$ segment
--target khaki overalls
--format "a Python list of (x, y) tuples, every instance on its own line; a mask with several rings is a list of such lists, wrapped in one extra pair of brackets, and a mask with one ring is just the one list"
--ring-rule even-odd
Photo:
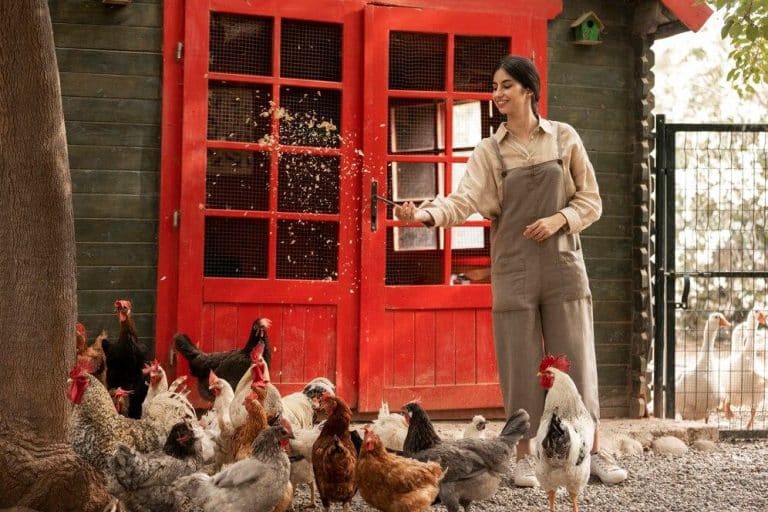
[(526, 239), (522, 234), (526, 226), (538, 219), (552, 215), (567, 205), (562, 156), (559, 134), (560, 128), (557, 124), (557, 153), (551, 161), (506, 170), (496, 138), (491, 139), (502, 170), (502, 201), (500, 214), (493, 222), (491, 232), (491, 248), (494, 334), (500, 382), (507, 416), (522, 407), (531, 415), (531, 426), (525, 438), (535, 437), (543, 410), (545, 394), (537, 378), (538, 366), (544, 353), (558, 354), (565, 353), (571, 361), (570, 374), (582, 396), (585, 404), (595, 419), (599, 418), (598, 386), (594, 344), (592, 301), (578, 234), (568, 235), (562, 229), (543, 242)]

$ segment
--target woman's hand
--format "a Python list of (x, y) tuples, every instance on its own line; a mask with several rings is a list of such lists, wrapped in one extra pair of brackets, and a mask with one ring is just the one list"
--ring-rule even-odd
[(539, 219), (524, 228), (523, 237), (540, 242), (542, 242), (550, 237), (564, 226), (566, 225), (567, 221), (565, 217), (562, 213), (559, 212), (551, 216)]
[(427, 212), (416, 207), (413, 203), (409, 201), (401, 205), (394, 208), (394, 215), (401, 221), (407, 223), (422, 222), (422, 223), (431, 221), (431, 216)]

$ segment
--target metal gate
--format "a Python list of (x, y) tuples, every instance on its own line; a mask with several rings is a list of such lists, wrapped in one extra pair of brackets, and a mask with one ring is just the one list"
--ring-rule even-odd
[(768, 430), (766, 395), (768, 372), (768, 331), (765, 327), (768, 299), (768, 125), (667, 124), (662, 114), (657, 119), (655, 291), (654, 296), (654, 416), (708, 421), (727, 431)]

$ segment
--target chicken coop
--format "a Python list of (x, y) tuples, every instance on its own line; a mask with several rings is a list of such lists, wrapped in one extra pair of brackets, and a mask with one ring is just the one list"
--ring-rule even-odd
[[(465, 416), (467, 410), (499, 411), (501, 405), (491, 328), (489, 220), (477, 217), (454, 229), (405, 226), (393, 218), (392, 204), (450, 194), (461, 180), (471, 149), (503, 121), (491, 101), (491, 78), (501, 58), (510, 53), (531, 57), (542, 75), (541, 114), (573, 125), (583, 139), (596, 170), (604, 206), (603, 218), (583, 234), (584, 250), (593, 292), (601, 404), (604, 416), (643, 416), (648, 396), (645, 374), (652, 337), (650, 275), (652, 194), (651, 182), (653, 54), (650, 47), (654, 39), (701, 27), (711, 10), (692, 1), (504, 0), (382, 0), (247, 1), (243, 0), (136, 0), (120, 7), (82, 0), (50, 2), (61, 79), (76, 213), (79, 316), (92, 332), (116, 328), (110, 307), (116, 298), (132, 299), (139, 335), (154, 342), (154, 355), (174, 374), (188, 371), (171, 346), (174, 332), (184, 332), (205, 352), (242, 347), (255, 318), (271, 318), (272, 380), (282, 392), (293, 392), (318, 375), (335, 381), (339, 394), (361, 413), (376, 411), (382, 400), (398, 406), (419, 396), (426, 409)], [(604, 25), (600, 45), (574, 45), (571, 23), (592, 11)]]

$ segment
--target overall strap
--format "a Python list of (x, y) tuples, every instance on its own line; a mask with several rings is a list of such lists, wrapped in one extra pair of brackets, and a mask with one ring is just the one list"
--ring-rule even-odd
[(500, 147), (498, 141), (493, 137), (491, 137), (492, 143), (493, 148), (499, 161), (501, 171), (505, 169), (503, 158), (501, 154)]
[(551, 121), (555, 126), (556, 132), (557, 154), (557, 159), (563, 159), (563, 152), (561, 144), (561, 124), (558, 122)]

